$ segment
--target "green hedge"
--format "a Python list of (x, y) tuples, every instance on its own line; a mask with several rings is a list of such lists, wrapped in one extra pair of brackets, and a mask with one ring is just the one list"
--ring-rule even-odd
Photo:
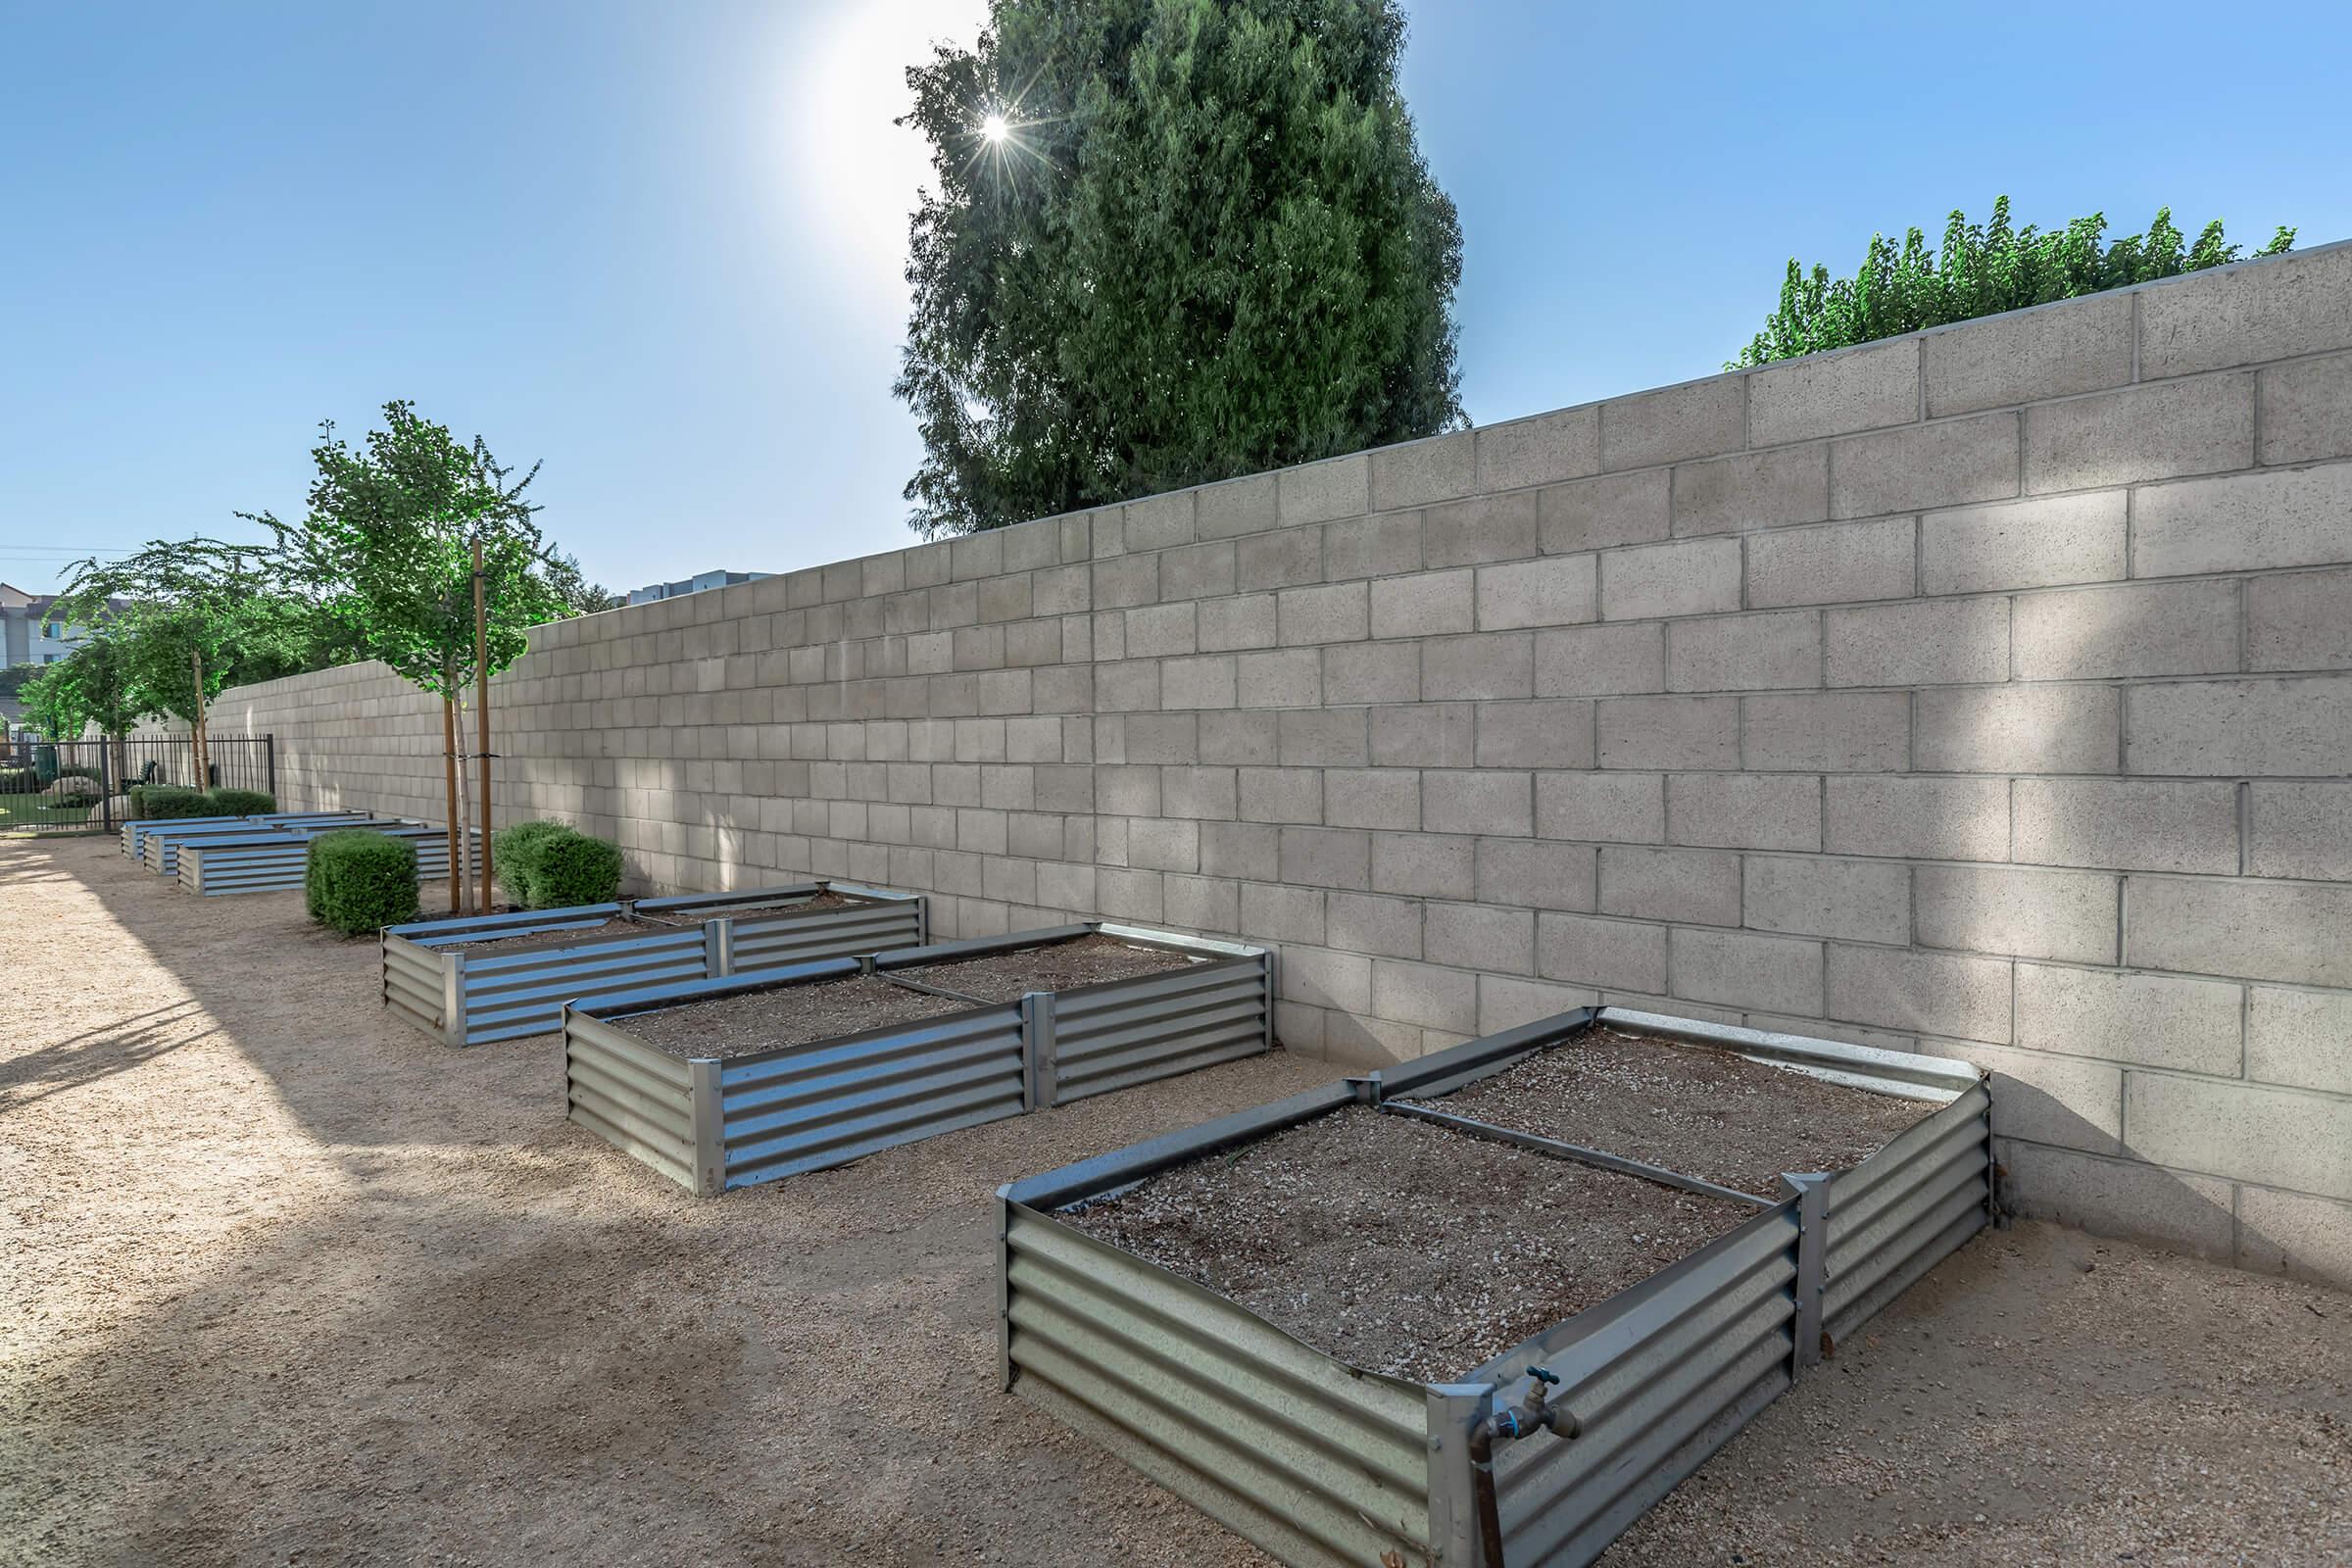
[(37, 770), (31, 767), (0, 767), (0, 794), (35, 793), (42, 787)]
[(266, 792), (236, 788), (218, 788), (208, 792), (209, 810), (206, 814), (244, 816), (273, 813), (278, 809), (274, 798)]
[(583, 835), (564, 823), (541, 820), (522, 823), (495, 832), (492, 843), (495, 876), (512, 901), (528, 909), (556, 908), (612, 901), (617, 895), (621, 873), (621, 854), (615, 844)]
[(139, 818), (153, 820), (191, 818), (216, 814), (207, 792), (176, 785), (144, 785), (134, 787), (131, 796), (132, 814)]
[(383, 926), (416, 919), (419, 911), (416, 855), (413, 841), (360, 828), (325, 833), (312, 840), (307, 854), (305, 893), (311, 918), (350, 937), (373, 933)]

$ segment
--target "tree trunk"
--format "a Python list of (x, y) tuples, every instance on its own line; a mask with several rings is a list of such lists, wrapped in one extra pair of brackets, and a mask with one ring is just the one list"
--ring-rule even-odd
[(491, 837), (493, 828), (491, 732), (489, 674), (487, 666), (486, 606), (482, 544), (478, 534), (473, 542), (473, 589), (475, 619), (477, 744), (480, 777), (480, 908), (485, 915), (494, 909)]
[(444, 721), (446, 805), (448, 836), (448, 892), (450, 912), (454, 915), (463, 912), (464, 882), (458, 871), (461, 865), (457, 744), (454, 699), (446, 694), (454, 682), (448, 678), (445, 666), (444, 697)]
[(206, 713), (203, 689), (204, 682), (200, 650), (192, 650), (193, 693), (193, 717), (191, 729), (191, 754), (195, 772), (194, 787), (201, 791), (210, 787)]
[(450, 875), (459, 886), (461, 902), (474, 913), (487, 914), (487, 908), (473, 908), (471, 872), (472, 862), (472, 811), (470, 771), (463, 762), (470, 754), (466, 747), (466, 711), (462, 702), (457, 708), (457, 724), (461, 758), (457, 778), (458, 802), (456, 854), (451, 862)]

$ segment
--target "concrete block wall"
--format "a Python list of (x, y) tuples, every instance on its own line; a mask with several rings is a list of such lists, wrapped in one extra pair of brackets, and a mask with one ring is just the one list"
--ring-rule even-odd
[[(646, 884), (691, 890), (818, 872), (930, 891), (943, 935), (998, 931), (1080, 914), (1240, 934), (1282, 947), (1282, 1037), (1347, 1063), (1400, 1058), (1595, 1001), (1969, 1056), (1997, 1069), (2001, 1154), (2026, 1208), (2253, 1264), (2352, 1281), (2352, 251), (2341, 245), (551, 626), (502, 685), (501, 813), (558, 813), (619, 839)], [(231, 693), (222, 718), (278, 735), (290, 798), (438, 813), (438, 714), (366, 665)]]

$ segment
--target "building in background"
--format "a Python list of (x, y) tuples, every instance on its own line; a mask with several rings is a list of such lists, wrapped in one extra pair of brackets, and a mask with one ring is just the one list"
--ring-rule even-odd
[(651, 585), (632, 590), (626, 596), (626, 604), (634, 606), (768, 577), (769, 573), (715, 570), (701, 573), (686, 579)]
[(34, 595), (0, 581), (0, 667), (26, 664), (36, 665), (57, 662), (86, 639), (69, 634), (69, 628), (51, 616), (57, 595)]

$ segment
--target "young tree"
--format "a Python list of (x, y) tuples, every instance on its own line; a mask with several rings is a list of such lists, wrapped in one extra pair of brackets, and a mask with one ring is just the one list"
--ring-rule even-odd
[[(2171, 220), (2170, 208), (2160, 208), (2146, 233), (2102, 243), (2107, 221), (2102, 212), (2072, 220), (2060, 230), (2013, 229), (2008, 196), (1997, 197), (1989, 224), (1970, 225), (1961, 210), (1950, 213), (1941, 253), (1927, 248), (1922, 230), (1910, 227), (1900, 249), (1883, 235), (1874, 235), (1857, 274), (1833, 282), (1827, 267), (1817, 264), (1808, 274), (1793, 258), (1789, 260), (1778, 309), (1729, 369), (1741, 368), (2236, 262), (2241, 248), (2225, 242), (2221, 220), (2207, 224), (2192, 247)], [(2296, 230), (2281, 226), (2258, 257), (2289, 250)]]
[[(330, 423), (312, 453), (318, 470), (302, 520), (285, 524), (267, 513), (252, 515), (274, 532), (288, 573), (308, 587), (338, 639), (361, 657), (381, 660), (407, 680), (442, 698), (450, 834), (451, 908), (465, 907), (469, 784), (461, 780), (460, 715), (469, 683), (486, 693), (486, 677), (510, 666), (526, 650), (525, 627), (574, 612), (565, 595), (581, 591), (577, 564), (556, 564), (523, 496), (538, 466), (518, 478), (494, 459), (479, 435), (468, 445), (416, 413), (412, 403), (397, 401), (384, 405), (385, 424), (356, 448), (335, 437)], [(487, 788), (487, 713), (477, 696), (475, 752), (485, 760), (481, 823), (485, 857), (492, 823)], [(476, 659), (475, 546), (480, 550), (487, 635)]]
[(915, 411), (928, 455), (904, 491), (924, 535), (968, 531), (1433, 433), (1462, 422), (1451, 304), (1461, 269), (1457, 214), (1426, 171), (1396, 78), (1406, 27), (1396, 0), (996, 0), (975, 50), (943, 47), (907, 74), (939, 182), (912, 217), (907, 275), (915, 299), (896, 393)]
[(127, 761), (125, 736), (143, 714), (154, 710), (135, 677), (131, 644), (111, 624), (101, 624), (90, 638), (58, 662), (45, 666), (36, 678), (26, 683), (22, 693), (27, 713), (53, 739), (72, 739), (93, 721), (112, 744), (115, 776), (121, 781)]

